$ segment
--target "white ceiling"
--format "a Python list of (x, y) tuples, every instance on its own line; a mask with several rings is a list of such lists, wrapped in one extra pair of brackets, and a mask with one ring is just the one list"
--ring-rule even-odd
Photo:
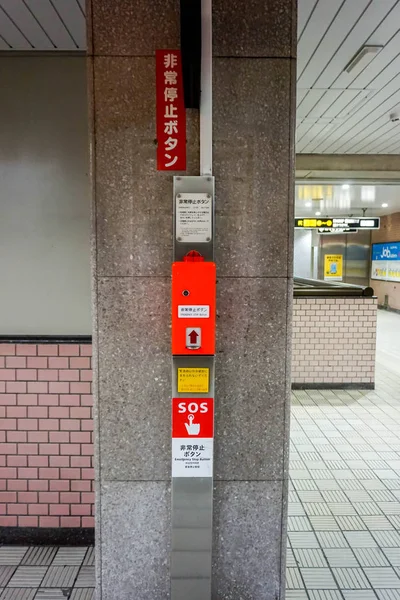
[[(316, 212), (321, 212), (321, 216), (363, 216), (363, 209), (366, 209), (365, 216), (380, 216), (400, 212), (400, 190), (398, 185), (326, 185), (311, 184), (309, 185), (296, 185), (295, 209), (296, 217), (306, 217), (317, 216)], [(387, 208), (381, 205), (388, 204)]]
[[(400, 149), (400, 122), (392, 123), (389, 118), (390, 113), (400, 109), (400, 0), (299, 0), (298, 38), (297, 123), (297, 153), (381, 154), (397, 154)], [(364, 44), (384, 47), (361, 72), (347, 73), (345, 68)]]
[(51, 51), (58, 50), (71, 51), (86, 50), (85, 0), (0, 0), (0, 50), (35, 51)]
[[(299, 0), (298, 35), (298, 68), (297, 153), (377, 154), (397, 154), (400, 150), (400, 122), (392, 123), (389, 118), (390, 113), (400, 109), (400, 0)], [(0, 50), (37, 51), (65, 50), (74, 51), (86, 49), (85, 0), (0, 0)], [(384, 47), (362, 71), (348, 74), (344, 69), (365, 43)]]

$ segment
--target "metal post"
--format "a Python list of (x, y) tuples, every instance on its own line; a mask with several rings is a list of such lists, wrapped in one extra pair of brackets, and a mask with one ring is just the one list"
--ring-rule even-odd
[[(212, 0), (202, 0), (202, 42), (200, 120), (200, 177), (175, 177), (173, 197), (174, 209), (174, 250), (173, 285), (172, 353), (172, 512), (171, 577), (171, 600), (211, 600), (213, 485), (213, 445), (215, 366), (215, 299), (215, 288), (214, 241), (215, 229), (214, 206), (214, 180), (212, 176)], [(210, 288), (210, 281), (201, 280), (198, 289), (189, 276), (187, 284), (177, 286), (174, 277), (180, 270), (183, 259), (193, 251), (200, 254), (205, 264), (205, 270), (214, 273), (213, 292), (203, 298), (203, 289)], [(204, 319), (187, 318), (187, 310), (205, 311)], [(181, 386), (183, 374), (193, 378), (186, 388)], [(210, 351), (204, 344), (207, 331)], [(186, 346), (181, 349), (185, 329)], [(185, 427), (191, 437), (185, 438)], [(177, 407), (182, 407), (182, 411), (177, 411)], [(210, 328), (212, 317), (214, 325)]]
[(201, 85), (200, 108), (200, 175), (212, 175), (212, 0), (202, 0), (202, 44), (201, 67)]

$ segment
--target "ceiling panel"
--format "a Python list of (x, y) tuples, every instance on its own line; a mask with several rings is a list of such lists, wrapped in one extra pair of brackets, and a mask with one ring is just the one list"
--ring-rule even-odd
[[(357, 0), (357, 2), (345, 2), (335, 17), (326, 33), (302, 72), (298, 69), (298, 85), (301, 87), (312, 87), (318, 77), (327, 67), (326, 57), (333, 57), (351, 30), (354, 24), (359, 18), (369, 4), (370, 0)], [(325, 86), (315, 86), (319, 88)]]
[(47, 35), (51, 40), (54, 47), (61, 50), (76, 50), (76, 45), (73, 39), (51, 3), (49, 0), (25, 0), (26, 4), (41, 24)]
[[(302, 98), (297, 111), (298, 126), (296, 151), (302, 153), (382, 153), (397, 146), (389, 116), (392, 111), (400, 108), (400, 0), (348, 0), (333, 2), (321, 0), (310, 10), (310, 2), (299, 1), (299, 15), (304, 11), (298, 54), (299, 58), (298, 85)], [(382, 49), (365, 67), (355, 68), (348, 74), (345, 70), (346, 66), (364, 45), (383, 45)], [(321, 121), (311, 123), (304, 120), (311, 117), (323, 117), (325, 124)]]
[[(365, 43), (369, 43), (369, 38), (379, 26), (383, 19), (390, 19), (389, 11), (396, 5), (397, 0), (373, 0), (358, 21), (353, 22), (351, 32), (346, 38), (341, 40), (341, 44), (336, 53), (330, 56), (326, 55), (325, 58), (326, 62), (323, 70), (314, 84), (317, 87), (333, 87), (346, 88), (356, 76), (343, 71), (352, 58)], [(355, 0), (346, 0), (347, 3), (353, 2)], [(364, 87), (359, 84), (354, 87)], [(299, 6), (301, 6), (301, 0), (299, 0)], [(387, 39), (381, 42), (386, 43)]]
[(32, 49), (32, 45), (31, 45), (26, 37), (21, 31), (14, 23), (4, 9), (2, 5), (0, 5), (0, 36), (9, 47), (17, 47), (23, 50), (28, 50)]
[(64, 50), (86, 50), (86, 42), (85, 2), (81, 0), (0, 0), (0, 50), (33, 51)]
[[(307, 24), (299, 41), (297, 54), (298, 58), (297, 63), (297, 71), (300, 75), (317, 49), (319, 44), (329, 27), (336, 14), (343, 4), (345, 0), (318, 0), (315, 8)], [(302, 0), (299, 0), (299, 12), (302, 11)]]
[(76, 44), (77, 48), (86, 48), (86, 27), (85, 16), (81, 6), (78, 0), (51, 0), (54, 7), (65, 26)]
[(2, 9), (20, 30), (33, 48), (40, 47), (46, 50), (55, 48), (47, 35), (25, 3), (21, 0), (2, 0)]

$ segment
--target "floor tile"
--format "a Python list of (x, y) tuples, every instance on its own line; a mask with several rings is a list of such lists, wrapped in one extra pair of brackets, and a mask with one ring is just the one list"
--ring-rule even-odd
[(372, 588), (362, 569), (360, 568), (333, 568), (332, 571), (335, 578), (338, 584), (340, 589), (365, 589)]
[(304, 589), (304, 584), (301, 577), (299, 568), (287, 568), (286, 571), (286, 585), (287, 589)]
[(11, 578), (17, 567), (15, 566), (0, 566), (0, 588), (2, 588), (6, 586)]
[(87, 551), (87, 547), (60, 547), (53, 561), (52, 565), (57, 566), (80, 566), (84, 558)]
[(28, 549), (21, 562), (21, 565), (34, 566), (49, 566), (52, 562), (57, 552), (57, 547), (53, 546), (33, 546)]
[[(81, 588), (79, 589), (75, 589), (73, 590), (69, 600), (95, 600), (95, 590), (93, 589), (85, 588)], [(289, 600), (289, 599), (294, 600), (303, 600), (301, 597), (297, 598), (295, 596), (291, 597), (287, 591), (286, 599)]]
[(36, 588), (32, 589), (26, 588), (11, 588), (7, 587), (3, 592), (1, 596), (1, 600), (33, 600), (37, 591)]
[(288, 531), (312, 531), (312, 527), (307, 517), (290, 516), (289, 518), (288, 516)]
[(82, 566), (79, 572), (75, 585), (78, 588), (91, 588), (95, 586), (95, 566)]
[(387, 558), (383, 553), (381, 549), (377, 548), (354, 548), (354, 553), (361, 567), (379, 567), (390, 566), (389, 562)]
[(300, 571), (304, 581), (306, 589), (309, 590), (315, 589), (328, 590), (337, 589), (337, 586), (334, 580), (330, 569), (326, 568), (301, 568)]
[(322, 532), (316, 532), (316, 535), (320, 544), (322, 548), (345, 548), (349, 546), (349, 544), (344, 536), (342, 532), (326, 532), (320, 531)]
[(321, 550), (317, 549), (294, 549), (294, 556), (299, 567), (306, 567), (310, 568), (317, 567), (328, 567), (327, 563)]
[(382, 551), (385, 555), (393, 567), (400, 567), (400, 548), (398, 547), (393, 547), (389, 548), (382, 548)]
[(48, 570), (42, 582), (41, 587), (46, 588), (67, 588), (72, 587), (77, 576), (79, 568), (78, 566), (56, 566), (52, 565)]
[(336, 567), (358, 567), (360, 566), (355, 555), (355, 550), (354, 552), (349, 548), (327, 548), (323, 550), (328, 563), (331, 568)]
[(19, 566), (16, 570), (11, 579), (8, 585), (10, 587), (39, 587), (47, 571), (47, 567), (37, 566)]
[(289, 532), (288, 535), (290, 541), (293, 549), (300, 548), (319, 548), (319, 544), (317, 538), (313, 532)]
[(375, 568), (364, 568), (365, 573), (371, 583), (372, 587), (379, 589), (385, 588), (396, 589), (400, 589), (400, 579), (392, 568), (388, 567), (379, 567)]
[(371, 548), (379, 546), (377, 542), (369, 532), (365, 531), (349, 531), (343, 533), (348, 543), (351, 548)]
[(341, 590), (345, 600), (377, 600), (377, 597), (375, 593), (372, 589), (364, 589), (360, 590)]
[(0, 546), (0, 566), (11, 566), (15, 565), (16, 566), (20, 564), (25, 554), (29, 547), (23, 546)]
[(343, 596), (342, 596), (340, 591), (336, 590), (308, 590), (310, 600), (343, 600)]

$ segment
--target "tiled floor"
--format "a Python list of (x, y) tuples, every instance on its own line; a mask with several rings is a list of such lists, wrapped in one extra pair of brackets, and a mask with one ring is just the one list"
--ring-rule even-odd
[[(291, 480), (288, 531), (287, 600), (400, 600), (400, 315), (379, 312), (378, 325), (377, 382), (376, 391), (293, 391), (291, 434)], [(0, 550), (0, 600), (94, 600), (94, 548), (18, 547), (2, 546)]]
[(7, 600), (79, 600), (94, 600), (94, 547), (57, 547), (33, 546), (29, 547), (15, 546), (1, 546), (0, 551), (0, 600)]
[(400, 600), (400, 328), (400, 315), (380, 312), (378, 318), (377, 386), (375, 391), (340, 391), (322, 390), (294, 391), (292, 406), (290, 470), (291, 479), (288, 532), (287, 600)]

